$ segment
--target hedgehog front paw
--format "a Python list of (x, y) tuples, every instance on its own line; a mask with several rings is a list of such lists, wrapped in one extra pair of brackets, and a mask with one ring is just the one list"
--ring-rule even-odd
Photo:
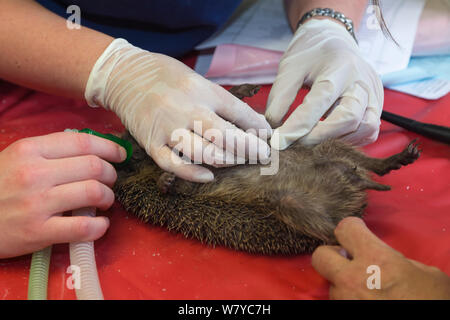
[(162, 194), (166, 194), (169, 193), (172, 188), (172, 187), (174, 184), (176, 177), (174, 173), (164, 172), (159, 178), (157, 184), (157, 186), (159, 190)]

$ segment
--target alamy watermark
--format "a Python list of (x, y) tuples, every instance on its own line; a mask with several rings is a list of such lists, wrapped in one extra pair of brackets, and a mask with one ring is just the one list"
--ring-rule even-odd
[(369, 290), (377, 289), (381, 289), (381, 270), (379, 266), (377, 265), (369, 265), (366, 270), (367, 274), (371, 274), (367, 279), (366, 285)]
[(66, 273), (71, 274), (66, 280), (66, 284), (67, 288), (71, 290), (75, 289), (79, 290), (81, 287), (81, 269), (79, 266), (75, 265), (71, 265), (66, 269)]
[(377, 5), (369, 5), (366, 10), (367, 18), (366, 22), (366, 26), (368, 30), (377, 30), (375, 31), (381, 30), (381, 27), (379, 21), (379, 17), (381, 17), (381, 10), (379, 6)]
[(66, 12), (66, 13), (71, 15), (66, 19), (66, 22), (67, 28), (72, 30), (75, 29), (80, 29), (81, 27), (81, 10), (79, 6), (75, 5), (71, 5), (67, 7)]

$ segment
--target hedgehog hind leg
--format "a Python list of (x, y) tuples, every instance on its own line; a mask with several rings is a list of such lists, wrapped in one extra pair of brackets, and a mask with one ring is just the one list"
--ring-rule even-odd
[(416, 161), (419, 157), (421, 153), (419, 146), (416, 142), (417, 138), (408, 144), (401, 152), (393, 155), (387, 158), (382, 159), (372, 158), (367, 157), (360, 160), (360, 164), (367, 169), (375, 173), (380, 176), (382, 176), (394, 170), (397, 170), (404, 166), (411, 164)]
[(415, 139), (409, 143), (407, 147), (401, 152), (390, 157), (382, 159), (369, 157), (355, 148), (339, 140), (329, 140), (314, 147), (314, 152), (318, 155), (333, 158), (347, 159), (352, 162), (357, 166), (373, 172), (381, 176), (386, 174), (393, 170), (395, 170), (412, 163), (419, 158), (421, 151), (419, 149)]
[(317, 239), (324, 243), (334, 243), (334, 233), (335, 225), (332, 218), (328, 215), (324, 206), (316, 199), (312, 199), (295, 191), (286, 191), (280, 190), (272, 199), (276, 204), (277, 209), (275, 212), (275, 217), (293, 230), (309, 237)]
[(397, 170), (404, 166), (411, 164), (417, 160), (421, 154), (421, 150), (419, 148), (419, 144), (416, 143), (417, 139), (415, 139), (409, 143), (407, 147), (401, 152), (385, 159), (381, 159), (381, 163), (377, 167), (375, 173), (379, 175), (384, 175), (388, 173), (393, 170)]

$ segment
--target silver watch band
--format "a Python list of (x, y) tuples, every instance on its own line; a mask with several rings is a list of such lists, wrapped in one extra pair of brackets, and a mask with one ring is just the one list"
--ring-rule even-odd
[(297, 29), (307, 20), (315, 16), (323, 16), (332, 18), (344, 24), (348, 32), (349, 32), (356, 42), (358, 42), (355, 35), (353, 21), (345, 16), (345, 15), (332, 9), (328, 8), (315, 8), (305, 13), (302, 17), (298, 23), (297, 28)]

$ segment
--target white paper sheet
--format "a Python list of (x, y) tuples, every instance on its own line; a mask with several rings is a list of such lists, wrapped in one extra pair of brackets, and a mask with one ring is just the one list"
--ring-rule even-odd
[(215, 47), (221, 44), (237, 44), (278, 51), (284, 51), (287, 47), (291, 39), (293, 34), (289, 26), (284, 10), (283, 1), (279, 0), (244, 0), (239, 9), (224, 28), (196, 47), (197, 50), (201, 50)]
[(426, 99), (433, 100), (438, 99), (446, 95), (450, 90), (450, 55), (443, 55), (441, 56), (419, 57), (412, 58), (407, 69), (389, 74), (382, 77), (384, 85), (390, 89), (406, 93)]
[[(410, 60), (417, 27), (425, 4), (425, 0), (392, 0), (383, 2), (383, 12), (386, 22), (391, 33), (400, 46), (385, 37), (380, 31), (373, 6), (368, 7), (357, 34), (359, 41), (360, 50), (368, 62), (372, 64), (379, 74), (383, 76), (383, 82), (385, 86), (391, 89), (427, 99), (437, 99), (447, 94), (450, 90), (450, 80), (442, 75), (449, 73), (450, 58), (441, 57)], [(285, 50), (292, 36), (282, 5), (280, 0), (246, 0), (225, 28), (197, 47), (201, 49), (210, 48), (222, 44), (229, 43), (279, 51)], [(264, 75), (258, 74), (209, 78), (215, 82), (221, 84), (233, 85), (243, 83), (264, 84), (273, 83), (276, 75), (276, 69), (272, 72)], [(195, 70), (204, 76), (208, 71), (213, 55), (209, 54), (199, 54)]]
[(417, 27), (425, 4), (425, 0), (392, 0), (390, 1), (382, 1), (382, 12), (388, 28), (393, 37), (398, 42), (399, 46), (389, 39), (381, 32), (376, 17), (376, 7), (369, 5), (367, 9), (357, 33), (357, 37), (359, 40), (359, 46), (363, 56), (375, 69), (381, 75), (404, 69), (408, 66), (414, 44)]
[(389, 86), (390, 89), (412, 95), (425, 99), (432, 100), (438, 99), (446, 95), (450, 90), (450, 81), (443, 79), (436, 78), (432, 79), (403, 84), (393, 86)]
[[(426, 0), (384, 0), (382, 9), (390, 32), (400, 45), (400, 47), (382, 34), (377, 23), (376, 14), (373, 6), (368, 6), (364, 17), (356, 35), (359, 40), (359, 45), (363, 56), (381, 75), (406, 68), (409, 61), (414, 43), (417, 26)], [(221, 44), (237, 44), (278, 51), (285, 51), (292, 37), (292, 32), (288, 24), (282, 1), (278, 0), (245, 0), (239, 10), (224, 28), (196, 47), (198, 50), (215, 47)]]

